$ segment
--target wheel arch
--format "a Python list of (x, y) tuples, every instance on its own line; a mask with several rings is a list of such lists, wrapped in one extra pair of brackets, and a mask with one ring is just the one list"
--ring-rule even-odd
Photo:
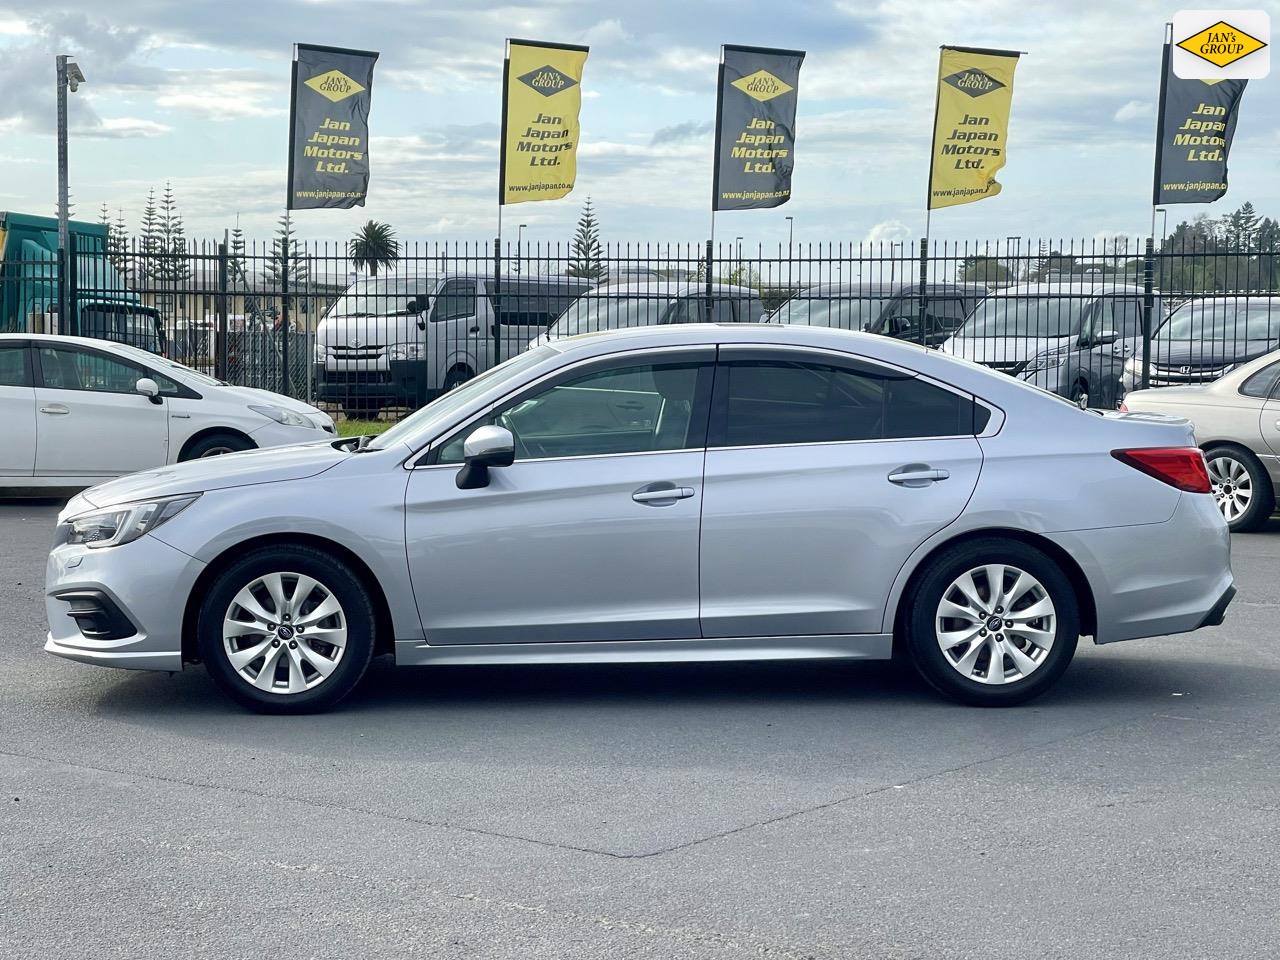
[(241, 430), (227, 426), (213, 426), (200, 429), (187, 438), (183, 443), (178, 454), (177, 461), (182, 461), (194, 445), (211, 436), (220, 435), (232, 436), (249, 443), (251, 449), (257, 449), (258, 445), (250, 435)]
[(182, 620), (181, 650), (183, 663), (199, 661), (196, 624), (200, 602), (216, 578), (224, 571), (248, 552), (261, 547), (304, 546), (334, 555), (355, 571), (369, 595), (375, 612), (377, 630), (374, 655), (394, 652), (394, 627), (389, 605), (380, 583), (368, 565), (353, 551), (340, 543), (317, 535), (301, 533), (275, 533), (247, 539), (226, 548), (205, 566), (188, 594)]
[(1046, 537), (1029, 531), (998, 527), (986, 527), (969, 530), (934, 544), (915, 564), (896, 596), (894, 614), (892, 623), (895, 655), (898, 650), (902, 639), (909, 598), (916, 584), (939, 553), (954, 546), (981, 539), (999, 538), (1019, 542), (1039, 550), (1054, 560), (1066, 575), (1075, 593), (1079, 609), (1082, 635), (1096, 636), (1097, 624), (1097, 609), (1092, 587), (1083, 570), (1069, 552)]

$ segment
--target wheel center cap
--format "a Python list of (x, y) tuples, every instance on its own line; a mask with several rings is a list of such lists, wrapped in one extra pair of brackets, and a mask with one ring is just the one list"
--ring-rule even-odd
[(986, 624), (987, 629), (991, 631), (999, 631), (1003, 624), (1002, 618), (995, 616), (990, 616)]
[(294, 630), (291, 626), (285, 625), (281, 625), (277, 631), (277, 636), (282, 640), (289, 640), (293, 638), (294, 634)]

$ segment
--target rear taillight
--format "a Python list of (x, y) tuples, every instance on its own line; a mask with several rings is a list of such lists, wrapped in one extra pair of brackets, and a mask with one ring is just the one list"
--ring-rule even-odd
[(1128, 412), (1127, 406), (1122, 400), (1117, 408), (1121, 412)]
[(1200, 449), (1193, 447), (1178, 447), (1174, 448), (1145, 448), (1113, 450), (1111, 455), (1118, 460), (1182, 491), (1197, 493), (1210, 493), (1211, 486), (1203, 454)]

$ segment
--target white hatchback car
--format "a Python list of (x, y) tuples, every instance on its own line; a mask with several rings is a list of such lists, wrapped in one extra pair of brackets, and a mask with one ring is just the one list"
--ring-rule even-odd
[(4, 428), (0, 449), (0, 489), (88, 487), (108, 478), (176, 462), (244, 450), (321, 440), (335, 433), (331, 417), (304, 403), (262, 390), (231, 386), (185, 366), (127, 345), (86, 338), (24, 334), (0, 334), (0, 424)]

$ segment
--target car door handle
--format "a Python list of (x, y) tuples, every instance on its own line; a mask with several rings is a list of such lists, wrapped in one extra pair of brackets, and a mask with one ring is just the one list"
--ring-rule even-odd
[(941, 481), (949, 478), (950, 474), (947, 470), (910, 465), (899, 469), (889, 474), (887, 479), (891, 482), (899, 485), (915, 487), (923, 486), (936, 481)]
[(469, 333), (474, 334), (478, 333), (480, 330), (480, 326), (471, 326), (468, 330)]
[(644, 504), (661, 505), (673, 503), (678, 500), (693, 497), (695, 493), (694, 489), (689, 487), (680, 487), (667, 482), (649, 484), (633, 492), (632, 497), (633, 501)]
[(40, 408), (41, 413), (49, 415), (67, 415), (71, 412), (65, 405), (59, 404), (51, 404)]
[(645, 404), (637, 401), (629, 401), (616, 404), (617, 409), (627, 411), (643, 411), (645, 408)]

